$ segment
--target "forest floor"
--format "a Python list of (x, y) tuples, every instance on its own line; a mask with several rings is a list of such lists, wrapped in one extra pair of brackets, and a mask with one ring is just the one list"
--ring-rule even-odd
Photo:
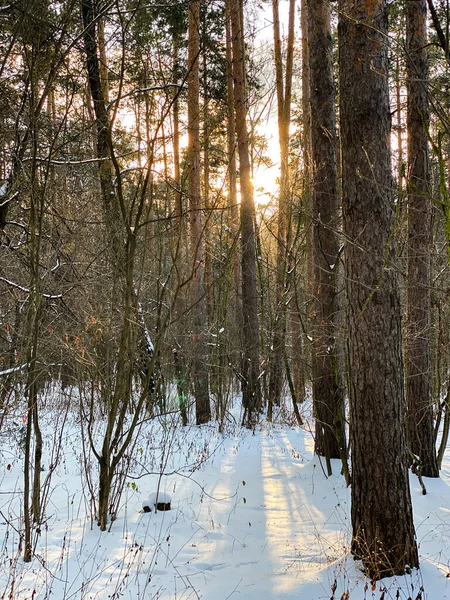
[[(120, 509), (109, 531), (101, 532), (95, 522), (89, 484), (95, 485), (96, 461), (83, 442), (78, 413), (47, 407), (42, 415), (45, 444), (42, 478), (46, 519), (34, 537), (34, 556), (31, 564), (22, 562), (23, 414), (9, 415), (0, 431), (0, 598), (27, 600), (111, 599), (220, 600), (352, 600), (385, 599), (438, 600), (450, 598), (450, 457), (446, 456), (440, 480), (424, 479), (428, 494), (424, 496), (416, 476), (410, 476), (421, 568), (408, 575), (384, 580), (372, 585), (350, 554), (350, 494), (340, 473), (340, 463), (333, 460), (333, 476), (325, 476), (325, 466), (314, 454), (309, 405), (304, 404), (305, 427), (295, 427), (288, 408), (283, 407), (275, 425), (263, 421), (254, 433), (238, 426), (239, 414), (231, 415), (222, 435), (216, 425), (181, 427), (176, 416), (160, 417), (142, 424), (134, 454), (138, 459), (127, 457), (123, 494), (115, 496)], [(143, 513), (142, 503), (159, 488), (172, 496), (171, 511)], [(57, 406), (64, 406), (70, 399), (60, 397)], [(101, 432), (101, 418), (96, 426)]]

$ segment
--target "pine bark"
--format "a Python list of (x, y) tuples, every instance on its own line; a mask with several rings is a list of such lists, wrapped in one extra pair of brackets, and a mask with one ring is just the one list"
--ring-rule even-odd
[(346, 452), (344, 420), (345, 416), (344, 393), (338, 365), (337, 352), (338, 299), (337, 278), (339, 258), (339, 202), (335, 105), (335, 86), (333, 72), (333, 53), (331, 31), (330, 6), (325, 0), (308, 0), (308, 38), (315, 41), (310, 50), (311, 145), (312, 189), (312, 204), (313, 312), (312, 316), (313, 356), (313, 404), (316, 421), (315, 432), (315, 452), (328, 458), (341, 458)]
[(412, 516), (406, 448), (400, 302), (394, 252), (392, 241), (395, 224), (394, 184), (391, 172), (389, 91), (388, 86), (387, 25), (386, 4), (384, 0), (341, 0), (339, 7), (340, 103), (343, 182), (343, 216), (346, 244), (345, 257), (348, 304), (348, 346), (352, 471), (351, 509), (353, 554), (362, 561), (368, 575), (375, 579), (404, 573), (406, 568), (418, 566), (418, 555)]
[(431, 326), (430, 319), (431, 303), (430, 296), (431, 282), (430, 271), (431, 225), (430, 177), (428, 153), (428, 137), (429, 117), (427, 87), (428, 76), (427, 37), (426, 29), (427, 9), (426, 0), (409, 0), (406, 5), (407, 83), (408, 176), (407, 181), (408, 215), (408, 264), (407, 297), (407, 368), (406, 391), (408, 415), (408, 431), (410, 450), (419, 459), (417, 467), (425, 477), (439, 477), (434, 438), (431, 373)]

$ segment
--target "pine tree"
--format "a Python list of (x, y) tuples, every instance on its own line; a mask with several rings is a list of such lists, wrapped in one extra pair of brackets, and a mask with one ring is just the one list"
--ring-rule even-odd
[(346, 268), (349, 382), (352, 464), (351, 512), (353, 536), (352, 551), (356, 558), (362, 559), (366, 572), (374, 579), (406, 572), (404, 568), (418, 566), (418, 554), (413, 524), (406, 448), (400, 299), (392, 238), (395, 225), (394, 185), (391, 170), (390, 137), (391, 133), (388, 79), (386, 4), (384, 0), (357, 0), (341, 0), (339, 8), (340, 108), (342, 151), (343, 223), (346, 242), (345, 253)]
[(407, 331), (406, 394), (408, 414), (408, 433), (411, 452), (419, 459), (416, 467), (424, 476), (439, 477), (434, 439), (431, 370), (431, 309), (430, 294), (431, 284), (430, 269), (431, 225), (430, 176), (428, 154), (429, 115), (427, 90), (428, 70), (426, 22), (427, 14), (426, 0), (409, 0), (406, 4), (406, 32), (408, 161), (407, 182), (408, 214), (408, 267), (407, 290)]
[[(310, 48), (311, 147), (312, 185), (313, 298), (313, 399), (316, 422), (315, 433), (315, 451), (328, 459), (344, 457), (346, 452), (344, 421), (345, 417), (344, 394), (337, 358), (337, 334), (338, 300), (337, 277), (339, 265), (339, 200), (337, 162), (337, 145), (335, 107), (335, 88), (333, 70), (333, 55), (330, 10), (329, 4), (323, 0), (308, 0), (308, 38), (314, 41)], [(331, 472), (330, 462), (328, 467)]]

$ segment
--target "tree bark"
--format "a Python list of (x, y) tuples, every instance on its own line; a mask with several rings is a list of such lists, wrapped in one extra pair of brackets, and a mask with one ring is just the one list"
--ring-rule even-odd
[(108, 66), (106, 49), (105, 30), (105, 23), (104, 16), (98, 20), (98, 28), (97, 33), (98, 41), (99, 59), (100, 57), (99, 63), (100, 81), (106, 105), (109, 103), (109, 87)]
[(260, 367), (258, 300), (256, 265), (256, 246), (254, 220), (254, 194), (251, 178), (251, 172), (248, 131), (246, 119), (247, 115), (245, 83), (245, 61), (243, 23), (241, 18), (242, 0), (230, 0), (230, 14), (232, 30), (233, 65), (236, 132), (238, 142), (240, 186), (241, 197), (240, 218), (242, 253), (241, 265), (242, 273), (243, 348), (243, 365), (242, 369), (244, 418), (244, 422), (247, 427), (252, 427), (256, 424), (262, 404)]
[(82, 13), (84, 32), (83, 36), (84, 42), (88, 75), (89, 89), (92, 99), (96, 126), (95, 145), (98, 162), (98, 169), (104, 210), (112, 253), (112, 261), (115, 268), (119, 270), (124, 267), (123, 239), (120, 229), (121, 218), (119, 205), (113, 184), (113, 170), (111, 150), (110, 127), (105, 98), (103, 92), (96, 36), (96, 17), (93, 0), (81, 0)]
[(208, 354), (205, 337), (206, 321), (206, 307), (204, 281), (205, 271), (204, 240), (204, 230), (202, 212), (200, 173), (200, 116), (199, 93), (200, 17), (200, 0), (190, 0), (188, 15), (188, 149), (189, 175), (189, 215), (192, 270), (192, 299), (193, 305), (192, 328), (192, 360), (194, 383), (194, 393), (196, 405), (196, 420), (198, 425), (209, 421), (211, 416), (209, 394)]
[(430, 176), (428, 154), (428, 138), (429, 116), (427, 91), (428, 69), (426, 21), (427, 17), (427, 0), (409, 0), (406, 5), (407, 86), (408, 177), (407, 182), (408, 214), (408, 268), (407, 291), (407, 367), (406, 390), (408, 417), (408, 432), (410, 448), (419, 461), (417, 467), (424, 476), (439, 477), (434, 438), (431, 372), (431, 329), (430, 317), (431, 305), (430, 296), (431, 282), (430, 271), (431, 225)]
[(392, 237), (395, 224), (394, 184), (391, 172), (389, 91), (388, 86), (387, 25), (386, 2), (381, 0), (341, 0), (339, 7), (340, 103), (343, 181), (343, 214), (346, 249), (345, 259), (348, 302), (348, 336), (349, 384), (352, 463), (352, 553), (361, 559), (368, 575), (375, 579), (404, 573), (406, 568), (418, 566), (418, 554), (413, 523), (406, 450), (400, 303)]
[(335, 87), (333, 73), (333, 55), (330, 12), (329, 4), (324, 0), (308, 0), (308, 38), (315, 41), (310, 50), (311, 147), (312, 189), (312, 205), (313, 311), (312, 315), (313, 359), (313, 404), (316, 421), (315, 432), (315, 452), (327, 458), (345, 458), (346, 450), (344, 421), (345, 417), (344, 392), (338, 364), (337, 351), (338, 299), (337, 278), (339, 258), (339, 203), (335, 106)]

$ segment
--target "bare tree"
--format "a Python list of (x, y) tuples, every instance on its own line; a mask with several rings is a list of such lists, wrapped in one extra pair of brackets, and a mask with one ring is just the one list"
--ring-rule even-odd
[[(115, 380), (108, 385), (109, 393), (104, 397), (107, 417), (100, 448), (98, 448), (91, 432), (95, 414), (92, 400), (86, 416), (88, 423), (88, 431), (91, 448), (99, 464), (99, 483), (97, 516), (100, 529), (105, 531), (111, 512), (111, 493), (118, 466), (131, 443), (144, 406), (156, 355), (150, 335), (145, 325), (136, 288), (135, 276), (138, 234), (142, 226), (141, 222), (146, 204), (146, 192), (152, 170), (152, 160), (148, 165), (138, 193), (133, 202), (127, 203), (125, 195), (125, 183), (122, 170), (116, 155), (112, 132), (113, 117), (108, 115), (101, 78), (97, 32), (97, 14), (92, 0), (81, 0), (84, 46), (89, 88), (92, 97), (95, 127), (95, 146), (103, 209), (105, 216), (114, 284), (116, 292), (116, 310), (120, 308), (121, 322), (118, 333), (117, 354), (109, 376)], [(145, 385), (133, 407), (133, 412), (130, 419), (132, 401), (132, 378), (135, 371), (136, 358), (140, 353), (145, 364)]]

